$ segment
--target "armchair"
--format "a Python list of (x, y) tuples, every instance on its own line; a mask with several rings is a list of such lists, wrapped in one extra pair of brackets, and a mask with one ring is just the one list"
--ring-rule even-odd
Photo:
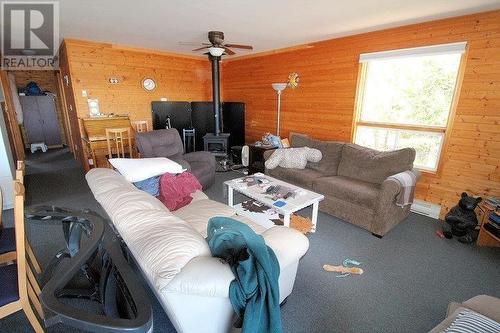
[(201, 151), (184, 154), (183, 144), (177, 129), (162, 129), (146, 132), (136, 133), (135, 140), (137, 148), (141, 157), (166, 157), (180, 164), (194, 175), (205, 189), (209, 187), (213, 184), (215, 177), (215, 171), (216, 163), (215, 158), (210, 152)]

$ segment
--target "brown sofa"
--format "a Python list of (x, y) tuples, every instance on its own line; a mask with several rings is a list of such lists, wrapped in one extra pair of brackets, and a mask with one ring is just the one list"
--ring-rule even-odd
[[(330, 141), (324, 141), (316, 140), (302, 134), (292, 133), (290, 137), (292, 147), (306, 147), (315, 148), (321, 151), (323, 156), (321, 161), (317, 163), (308, 162), (306, 169), (290, 169), (278, 167), (272, 170), (266, 169), (265, 173), (271, 176), (314, 191), (323, 194), (325, 198), (320, 205), (321, 210), (370, 231), (376, 236), (381, 237), (409, 215), (410, 205), (402, 208), (395, 204), (395, 199), (401, 188), (396, 182), (386, 180), (390, 176), (408, 170), (414, 171), (419, 176), (418, 172), (413, 169), (413, 162), (415, 158), (415, 150), (411, 148), (406, 148), (394, 151), (381, 152), (354, 144)], [(268, 151), (265, 155), (266, 160), (273, 151)]]

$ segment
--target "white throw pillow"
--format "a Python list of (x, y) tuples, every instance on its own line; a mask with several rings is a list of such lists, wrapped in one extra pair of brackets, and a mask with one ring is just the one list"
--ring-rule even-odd
[(115, 158), (109, 159), (109, 161), (113, 167), (119, 171), (129, 182), (136, 182), (167, 173), (177, 174), (185, 171), (181, 165), (167, 158), (161, 157), (157, 157), (153, 158)]
[(272, 154), (265, 162), (265, 169), (274, 169), (279, 166), (285, 168), (305, 169), (308, 161), (313, 162), (319, 162), (322, 158), (322, 154), (320, 150), (312, 148), (306, 147), (302, 147), (298, 148), (286, 148), (276, 149)]

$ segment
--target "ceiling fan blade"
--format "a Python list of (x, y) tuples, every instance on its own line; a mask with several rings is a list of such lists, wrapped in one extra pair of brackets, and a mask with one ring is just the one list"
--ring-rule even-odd
[(187, 46), (196, 46), (202, 44), (198, 42), (181, 42), (183, 41), (177, 43), (180, 45)]
[(249, 45), (233, 44), (225, 44), (226, 47), (238, 48), (243, 49), (253, 50), (253, 47)]
[(212, 44), (208, 43), (192, 42), (184, 42), (182, 41), (177, 43), (180, 45), (187, 46), (192, 46), (205, 45), (209, 46)]
[(227, 53), (228, 55), (232, 55), (236, 54), (236, 53), (227, 47), (224, 46), (223, 49), (224, 47), (225, 53)]
[(209, 48), (209, 46), (205, 46), (195, 49), (191, 50), (193, 51), (198, 51)]

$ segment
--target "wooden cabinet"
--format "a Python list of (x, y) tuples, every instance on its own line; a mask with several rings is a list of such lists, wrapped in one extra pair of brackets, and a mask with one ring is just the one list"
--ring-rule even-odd
[(41, 96), (19, 96), (23, 114), (23, 124), (26, 134), (27, 143), (29, 144), (42, 142), (49, 146), (58, 146), (62, 145), (61, 133), (57, 116), (54, 97), (51, 95), (43, 95)]
[(479, 246), (500, 247), (500, 238), (494, 235), (489, 231), (484, 228), (485, 224), (487, 224), (489, 219), (490, 214), (494, 212), (494, 209), (489, 207), (483, 202), (481, 202), (476, 210), (476, 212), (480, 226), (478, 238), (476, 244)]

